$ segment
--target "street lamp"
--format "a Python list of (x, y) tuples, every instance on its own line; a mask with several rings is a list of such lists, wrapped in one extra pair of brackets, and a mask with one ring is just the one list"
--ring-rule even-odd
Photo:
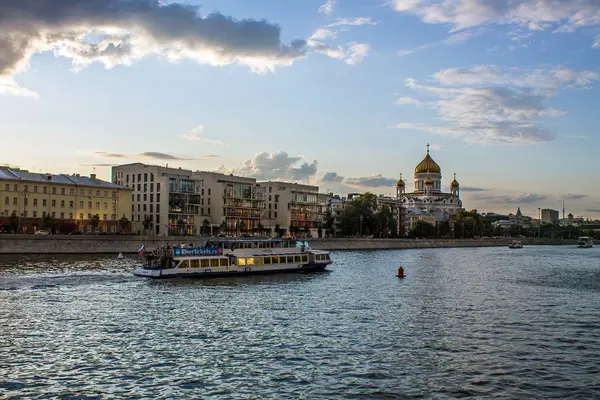
[(541, 222), (542, 224), (541, 215), (541, 208), (538, 207), (539, 222), (538, 225), (538, 238), (541, 238)]

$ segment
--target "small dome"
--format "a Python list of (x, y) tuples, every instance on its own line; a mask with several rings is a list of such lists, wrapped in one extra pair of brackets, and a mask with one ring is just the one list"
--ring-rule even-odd
[(451, 183), (450, 186), (451, 188), (455, 188), (459, 187), (459, 184), (455, 178)]
[(432, 185), (433, 183), (433, 182), (428, 176), (423, 183), (425, 184), (423, 185)]
[(399, 179), (396, 184), (396, 187), (400, 188), (400, 187), (404, 188), (406, 186), (404, 181), (401, 179)]

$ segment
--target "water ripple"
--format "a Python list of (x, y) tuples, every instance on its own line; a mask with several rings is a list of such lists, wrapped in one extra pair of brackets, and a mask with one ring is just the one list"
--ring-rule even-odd
[[(147, 281), (130, 276), (138, 258), (119, 260), (113, 257), (0, 258), (0, 398), (127, 398), (136, 399), (159, 398), (271, 399), (294, 398), (326, 399), (345, 398), (377, 399), (536, 398), (599, 398), (600, 348), (600, 269), (598, 248), (582, 250), (563, 247), (528, 247), (518, 251), (497, 248), (354, 252), (336, 252), (330, 273), (308, 275), (282, 275), (224, 279)], [(398, 265), (404, 265), (408, 276), (401, 281), (393, 276)]]

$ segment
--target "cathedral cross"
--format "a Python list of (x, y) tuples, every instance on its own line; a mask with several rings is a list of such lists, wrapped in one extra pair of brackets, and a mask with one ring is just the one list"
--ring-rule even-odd
[(427, 148), (427, 154), (429, 154), (429, 151), (430, 145), (428, 142), (426, 146)]

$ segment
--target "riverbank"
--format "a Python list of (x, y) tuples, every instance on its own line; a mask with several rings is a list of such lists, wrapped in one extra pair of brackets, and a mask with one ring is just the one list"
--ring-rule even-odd
[[(0, 235), (0, 254), (91, 254), (114, 253), (136, 253), (143, 242), (147, 250), (152, 250), (157, 247), (165, 244), (202, 246), (208, 238), (196, 237), (163, 237), (84, 235), (79, 236), (67, 235), (38, 236), (34, 235)], [(309, 243), (312, 248), (324, 250), (359, 250), (433, 248), (507, 246), (510, 239), (373, 239), (351, 238), (332, 238), (330, 239), (310, 239)], [(572, 240), (550, 239), (522, 239), (523, 245), (575, 245), (576, 241)]]

